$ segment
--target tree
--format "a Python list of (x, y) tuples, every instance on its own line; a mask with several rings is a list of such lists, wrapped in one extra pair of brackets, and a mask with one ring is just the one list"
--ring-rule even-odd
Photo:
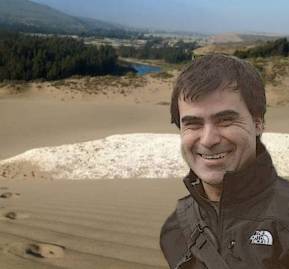
[(51, 80), (63, 78), (76, 74), (83, 75), (101, 75), (116, 72), (118, 67), (117, 62), (117, 55), (114, 49), (109, 46), (102, 46), (99, 48), (85, 45), (82, 40), (76, 40), (71, 38), (49, 37), (42, 38), (42, 37), (29, 36), (21, 34), (4, 36), (0, 34), (0, 79), (30, 80), (40, 78)]

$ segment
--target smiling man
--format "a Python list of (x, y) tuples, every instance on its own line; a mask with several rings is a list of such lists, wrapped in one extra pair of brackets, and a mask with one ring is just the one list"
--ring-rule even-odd
[(190, 169), (189, 174), (183, 180), (190, 194), (178, 201), (177, 207), (163, 225), (160, 237), (161, 248), (171, 268), (220, 268), (289, 268), (289, 183), (277, 175), (270, 156), (260, 139), (264, 126), (264, 117), (266, 110), (265, 90), (258, 72), (248, 63), (233, 57), (215, 54), (196, 59), (179, 75), (172, 94), (171, 111), (172, 122), (180, 129), (182, 154)]

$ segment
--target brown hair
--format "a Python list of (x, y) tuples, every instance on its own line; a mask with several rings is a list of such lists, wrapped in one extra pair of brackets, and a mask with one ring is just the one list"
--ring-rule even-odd
[(175, 84), (172, 94), (170, 112), (171, 110), (171, 122), (176, 124), (180, 129), (179, 109), (178, 102), (181, 97), (186, 101), (194, 101), (201, 97), (206, 95), (222, 86), (224, 88), (229, 87), (239, 91), (246, 104), (249, 111), (254, 118), (259, 116), (264, 122), (264, 117), (266, 110), (266, 101), (264, 85), (261, 77), (257, 70), (252, 65), (245, 61), (239, 59), (235, 57), (218, 54), (211, 54), (193, 60), (191, 64), (181, 72)]

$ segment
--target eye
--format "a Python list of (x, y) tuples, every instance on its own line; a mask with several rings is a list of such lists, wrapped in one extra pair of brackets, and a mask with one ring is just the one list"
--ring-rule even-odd
[(234, 119), (235, 118), (229, 117), (224, 117), (226, 118), (222, 118), (218, 119), (217, 124), (220, 126), (225, 127), (229, 126), (233, 123)]
[(202, 124), (197, 122), (187, 122), (189, 123), (185, 123), (183, 126), (185, 130), (188, 129), (193, 130), (197, 130), (201, 128), (202, 126)]

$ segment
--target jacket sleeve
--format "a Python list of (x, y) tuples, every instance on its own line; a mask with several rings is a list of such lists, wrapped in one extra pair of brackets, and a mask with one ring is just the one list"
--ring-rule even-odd
[(160, 246), (165, 258), (166, 259), (168, 263), (170, 268), (173, 269), (181, 259), (185, 253), (186, 247), (185, 243), (185, 239), (179, 226), (175, 210), (168, 218), (163, 225), (161, 229), (160, 238)]

